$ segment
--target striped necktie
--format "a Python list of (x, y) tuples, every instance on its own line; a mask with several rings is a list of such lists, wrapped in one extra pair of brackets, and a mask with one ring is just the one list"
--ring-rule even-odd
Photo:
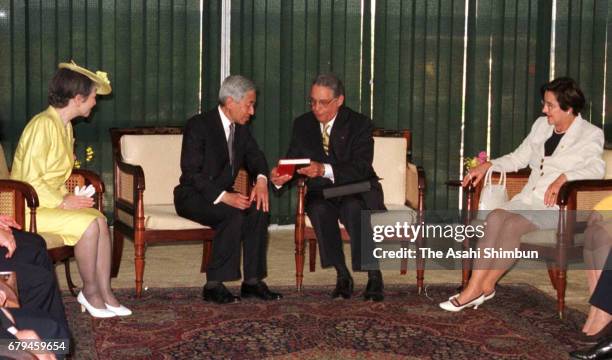
[(328, 131), (330, 127), (330, 123), (328, 123), (324, 125), (324, 128), (322, 134), (322, 142), (324, 151), (326, 155), (329, 155), (329, 135)]

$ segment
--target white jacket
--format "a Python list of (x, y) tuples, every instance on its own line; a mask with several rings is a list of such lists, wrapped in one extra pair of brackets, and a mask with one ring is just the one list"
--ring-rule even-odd
[(491, 161), (494, 166), (507, 172), (514, 172), (529, 165), (531, 172), (528, 182), (521, 192), (511, 199), (512, 203), (519, 201), (531, 209), (545, 209), (544, 200), (544, 195), (550, 184), (562, 174), (566, 176), (568, 181), (586, 179), (603, 179), (605, 172), (605, 164), (602, 158), (604, 141), (603, 130), (591, 124), (578, 115), (563, 137), (552, 155), (547, 157), (544, 156), (544, 145), (547, 139), (552, 135), (554, 126), (549, 125), (546, 117), (541, 117), (536, 120), (529, 134), (518, 148), (510, 154)]

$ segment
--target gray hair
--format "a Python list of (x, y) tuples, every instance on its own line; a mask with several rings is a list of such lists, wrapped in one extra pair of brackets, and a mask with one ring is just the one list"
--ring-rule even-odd
[(228, 97), (231, 97), (235, 101), (240, 101), (244, 97), (247, 92), (256, 90), (256, 87), (253, 81), (241, 75), (231, 75), (225, 78), (220, 87), (218, 100), (220, 105), (224, 105)]
[(313, 81), (311, 86), (316, 86), (314, 85), (326, 87), (332, 90), (335, 98), (345, 95), (344, 86), (342, 82), (335, 74), (331, 73), (324, 73), (318, 75)]

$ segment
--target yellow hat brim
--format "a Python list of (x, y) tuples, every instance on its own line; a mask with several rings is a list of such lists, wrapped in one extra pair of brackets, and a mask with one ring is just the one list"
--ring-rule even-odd
[(96, 94), (101, 95), (106, 95), (112, 93), (112, 88), (109, 80), (108, 79), (79, 66), (73, 61), (69, 63), (60, 63), (57, 68), (65, 68), (79, 73), (86, 76), (94, 82), (96, 87)]

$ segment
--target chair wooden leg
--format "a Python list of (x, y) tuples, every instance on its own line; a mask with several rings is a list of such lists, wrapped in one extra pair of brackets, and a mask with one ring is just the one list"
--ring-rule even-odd
[[(462, 259), (462, 288), (466, 288), (468, 284), (470, 276), (471, 276), (471, 261), (468, 259)], [(469, 239), (465, 239), (462, 244), (463, 250), (468, 250), (470, 246), (469, 243)]]
[(418, 295), (423, 294), (424, 282), (425, 260), (420, 254), (420, 249), (423, 245), (423, 239), (419, 237), (416, 241), (416, 247), (417, 255), (416, 264), (417, 286), (417, 291)]
[(119, 270), (122, 257), (123, 248), (124, 240), (124, 236), (115, 226), (113, 229), (113, 243), (112, 254), (111, 277), (115, 279), (118, 275)]
[(560, 320), (564, 318), (564, 307), (565, 293), (567, 282), (566, 276), (567, 270), (559, 270), (557, 280), (557, 308)]
[(316, 259), (317, 243), (316, 239), (309, 239), (309, 267), (310, 272), (315, 272), (316, 266)]
[[(408, 259), (406, 258), (402, 258), (400, 261), (400, 275), (406, 275), (407, 273), (408, 263)], [(401, 249), (404, 249), (408, 248), (408, 244), (403, 242), (400, 245)]]
[(304, 264), (304, 246), (303, 231), (300, 237), (296, 233), (295, 240), (295, 252), (296, 274), (296, 287), (299, 293), (302, 291), (303, 272)]
[(559, 270), (555, 263), (549, 262), (547, 262), (547, 264), (548, 274), (554, 289), (557, 289), (557, 283), (559, 276)]
[(135, 232), (134, 246), (135, 250), (135, 279), (136, 297), (141, 297), (142, 292), (144, 271), (145, 263), (145, 246), (143, 237), (142, 233)]
[(70, 292), (72, 296), (76, 297), (77, 295), (75, 289), (76, 287), (72, 280), (69, 262), (70, 259), (65, 259), (64, 261), (63, 259), (65, 269), (67, 284)]
[(210, 239), (206, 239), (205, 241), (204, 239), (203, 250), (201, 268), (201, 273), (205, 273), (207, 269), (212, 251), (212, 240)]

